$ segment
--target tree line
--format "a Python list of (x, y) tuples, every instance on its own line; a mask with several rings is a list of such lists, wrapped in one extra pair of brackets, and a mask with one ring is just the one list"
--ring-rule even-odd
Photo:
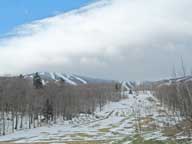
[(192, 81), (190, 80), (177, 81), (172, 80), (172, 82), (165, 84), (161, 84), (154, 87), (156, 97), (160, 100), (161, 103), (165, 105), (174, 112), (179, 111), (181, 116), (191, 121), (192, 119)]

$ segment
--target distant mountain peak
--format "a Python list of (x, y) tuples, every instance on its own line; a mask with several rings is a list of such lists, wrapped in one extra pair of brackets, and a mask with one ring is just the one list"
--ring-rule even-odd
[[(66, 82), (68, 84), (76, 86), (76, 85), (83, 84), (88, 84), (103, 83), (107, 83), (112, 82), (112, 80), (108, 80), (93, 78), (88, 77), (84, 76), (81, 76), (73, 74), (68, 74), (56, 72), (39, 72), (39, 74), (43, 81), (45, 81), (45, 83), (48, 81), (57, 81), (62, 80)], [(24, 77), (27, 78), (32, 78), (35, 73), (30, 73), (32, 74), (25, 74)]]

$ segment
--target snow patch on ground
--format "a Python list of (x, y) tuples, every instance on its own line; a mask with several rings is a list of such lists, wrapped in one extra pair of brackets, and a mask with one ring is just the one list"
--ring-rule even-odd
[[(77, 117), (70, 121), (66, 121), (58, 120), (57, 124), (42, 127), (29, 130), (25, 130), (17, 132), (13, 134), (8, 135), (0, 137), (0, 141), (11, 141), (15, 143), (35, 143), (39, 142), (58, 143), (66, 143), (70, 141), (102, 141), (101, 143), (107, 142), (110, 143), (121, 141), (126, 138), (127, 138), (126, 144), (131, 142), (131, 138), (138, 134), (142, 135), (145, 140), (157, 139), (155, 140), (166, 140), (170, 138), (163, 133), (163, 129), (165, 125), (169, 124), (169, 126), (174, 125), (178, 122), (173, 121), (174, 117), (171, 112), (161, 106), (156, 98), (152, 96), (151, 92), (142, 93), (142, 92), (129, 95), (127, 91), (125, 94), (128, 97), (118, 102), (111, 102), (104, 106), (102, 110), (97, 109), (94, 115), (81, 114)], [(181, 139), (181, 135), (177, 134), (179, 135)]]

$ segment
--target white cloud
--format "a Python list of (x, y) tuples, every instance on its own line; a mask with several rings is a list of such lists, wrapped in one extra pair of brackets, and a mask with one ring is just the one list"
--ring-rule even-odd
[(117, 79), (151, 79), (170, 76), (172, 65), (178, 62), (180, 54), (187, 60), (186, 66), (192, 67), (189, 61), (192, 59), (189, 54), (192, 50), (191, 46), (192, 26), (191, 10), (192, 2), (191, 0), (114, 0), (102, 0), (83, 8), (28, 24), (19, 27), (13, 32), (14, 36), (1, 40), (0, 47), (0, 65), (1, 73), (16, 73), (40, 71), (59, 71), (87, 75)]

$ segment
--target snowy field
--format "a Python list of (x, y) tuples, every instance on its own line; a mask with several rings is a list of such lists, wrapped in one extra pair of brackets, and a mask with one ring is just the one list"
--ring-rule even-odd
[(181, 117), (161, 106), (157, 99), (152, 96), (150, 92), (140, 92), (140, 93), (131, 95), (127, 94), (127, 98), (122, 100), (119, 102), (113, 102), (109, 103), (104, 107), (102, 111), (97, 110), (94, 115), (88, 115), (82, 114), (77, 118), (70, 121), (60, 121), (56, 124), (28, 130), (24, 130), (20, 131), (4, 136), (0, 136), (0, 143), (42, 143), (49, 143), (53, 144), (57, 143), (72, 144), (134, 144), (171, 144), (182, 143), (184, 144), (191, 143), (186, 141), (187, 140), (186, 133), (189, 132), (182, 129), (178, 129), (177, 126), (182, 124), (183, 121)]

